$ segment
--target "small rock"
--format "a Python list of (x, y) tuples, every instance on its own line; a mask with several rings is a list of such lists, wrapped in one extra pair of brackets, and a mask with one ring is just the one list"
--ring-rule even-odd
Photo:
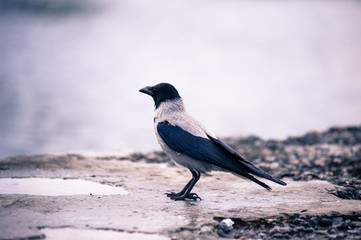
[(337, 237), (337, 235), (335, 234), (326, 234), (326, 237), (329, 239), (336, 239)]
[(287, 225), (283, 227), (278, 226), (274, 226), (273, 228), (269, 230), (269, 232), (271, 235), (282, 232), (286, 232), (291, 228)]
[(225, 232), (221, 230), (218, 230), (217, 233), (219, 237), (226, 238), (229, 236), (227, 234), (230, 232)]
[(299, 219), (295, 219), (293, 222), (293, 224), (300, 225), (303, 223), (303, 220)]
[(228, 227), (232, 227), (234, 225), (234, 221), (233, 221), (229, 218), (225, 219), (224, 219), (219, 223), (222, 225), (224, 225)]
[(231, 219), (223, 219), (217, 226), (218, 231), (217, 232), (220, 237), (224, 237), (233, 230), (233, 227), (232, 227), (234, 223)]
[(311, 217), (310, 222), (312, 226), (315, 226), (319, 224), (320, 218), (317, 216), (313, 216), (315, 217)]
[(326, 217), (322, 217), (324, 218), (321, 218), (319, 224), (326, 227), (331, 226), (332, 226), (333, 223), (332, 220)]
[(327, 231), (329, 234), (334, 234), (338, 232), (339, 231), (335, 228), (331, 226), (331, 227), (328, 228)]
[(271, 228), (269, 232), (272, 236), (272, 234), (278, 233), (282, 231), (281, 228), (282, 227), (277, 226), (273, 227), (272, 230)]
[(286, 238), (286, 235), (285, 235), (281, 233), (277, 233), (272, 236), (274, 238)]
[(341, 222), (342, 224), (343, 218), (341, 217), (337, 217), (333, 219), (333, 225), (339, 225)]
[(295, 227), (295, 231), (298, 232), (304, 232), (305, 231), (305, 227), (301, 226), (297, 227)]

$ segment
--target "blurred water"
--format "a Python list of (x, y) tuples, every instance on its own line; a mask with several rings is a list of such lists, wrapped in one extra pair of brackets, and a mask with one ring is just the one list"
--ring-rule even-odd
[(85, 195), (128, 195), (128, 191), (121, 187), (115, 187), (90, 181), (79, 179), (74, 179), (48, 178), (0, 178), (0, 193), (8, 195), (13, 194), (24, 194), (28, 195), (49, 196), (62, 196)]
[(183, 97), (188, 111), (218, 136), (255, 134), (265, 138), (282, 138), (303, 133), (310, 130), (323, 130), (332, 125), (361, 124), (361, 1), (222, 1), (218, 0), (188, 1), (142, 0), (98, 1), (84, 0), (80, 1), (58, 0), (49, 2), (44, 0), (22, 1), (3, 0), (0, 5), (0, 158), (10, 155), (65, 152), (78, 150), (111, 151), (118, 149), (132, 149), (142, 151), (158, 149), (153, 130), (153, 104), (150, 98), (137, 92), (142, 87), (166, 81), (175, 84)]

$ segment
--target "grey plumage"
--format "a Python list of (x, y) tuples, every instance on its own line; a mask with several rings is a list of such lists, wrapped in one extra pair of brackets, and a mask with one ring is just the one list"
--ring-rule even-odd
[(178, 165), (188, 168), (191, 172), (193, 177), (180, 193), (171, 192), (167, 194), (171, 199), (178, 200), (192, 199), (195, 200), (200, 198), (196, 193), (189, 193), (199, 179), (202, 173), (213, 171), (228, 171), (232, 173), (249, 179), (260, 185), (268, 190), (272, 190), (269, 186), (255, 178), (254, 176), (262, 177), (282, 185), (287, 185), (282, 181), (277, 179), (260, 169), (256, 167), (237, 152), (219, 139), (210, 132), (200, 123), (186, 112), (182, 99), (179, 95), (177, 90), (171, 85), (167, 83), (162, 83), (154, 86), (143, 88), (140, 91), (153, 97), (155, 104), (154, 124), (156, 137), (164, 152)]

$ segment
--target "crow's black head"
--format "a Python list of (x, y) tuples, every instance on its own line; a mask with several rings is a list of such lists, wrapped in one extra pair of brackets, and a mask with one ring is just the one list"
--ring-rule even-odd
[(154, 86), (150, 86), (140, 89), (139, 91), (146, 94), (151, 96), (154, 100), (156, 108), (158, 108), (161, 103), (167, 101), (173, 100), (181, 98), (178, 92), (175, 88), (175, 87), (168, 83), (161, 83)]

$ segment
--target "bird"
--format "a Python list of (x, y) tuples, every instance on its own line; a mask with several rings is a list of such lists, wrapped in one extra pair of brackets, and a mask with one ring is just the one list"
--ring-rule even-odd
[(176, 164), (189, 169), (192, 175), (191, 179), (180, 192), (170, 192), (165, 194), (172, 200), (203, 200), (195, 193), (190, 193), (202, 175), (212, 171), (222, 171), (229, 172), (241, 177), (246, 178), (258, 184), (264, 188), (270, 191), (272, 188), (255, 177), (260, 177), (285, 186), (286, 183), (272, 176), (266, 172), (258, 168), (235, 150), (210, 132), (199, 122), (189, 114), (185, 109), (183, 101), (176, 88), (172, 85), (168, 83), (160, 83), (153, 86), (148, 86), (141, 89), (139, 91), (152, 97), (154, 101), (155, 108), (154, 115), (154, 127), (156, 138), (162, 149)]

